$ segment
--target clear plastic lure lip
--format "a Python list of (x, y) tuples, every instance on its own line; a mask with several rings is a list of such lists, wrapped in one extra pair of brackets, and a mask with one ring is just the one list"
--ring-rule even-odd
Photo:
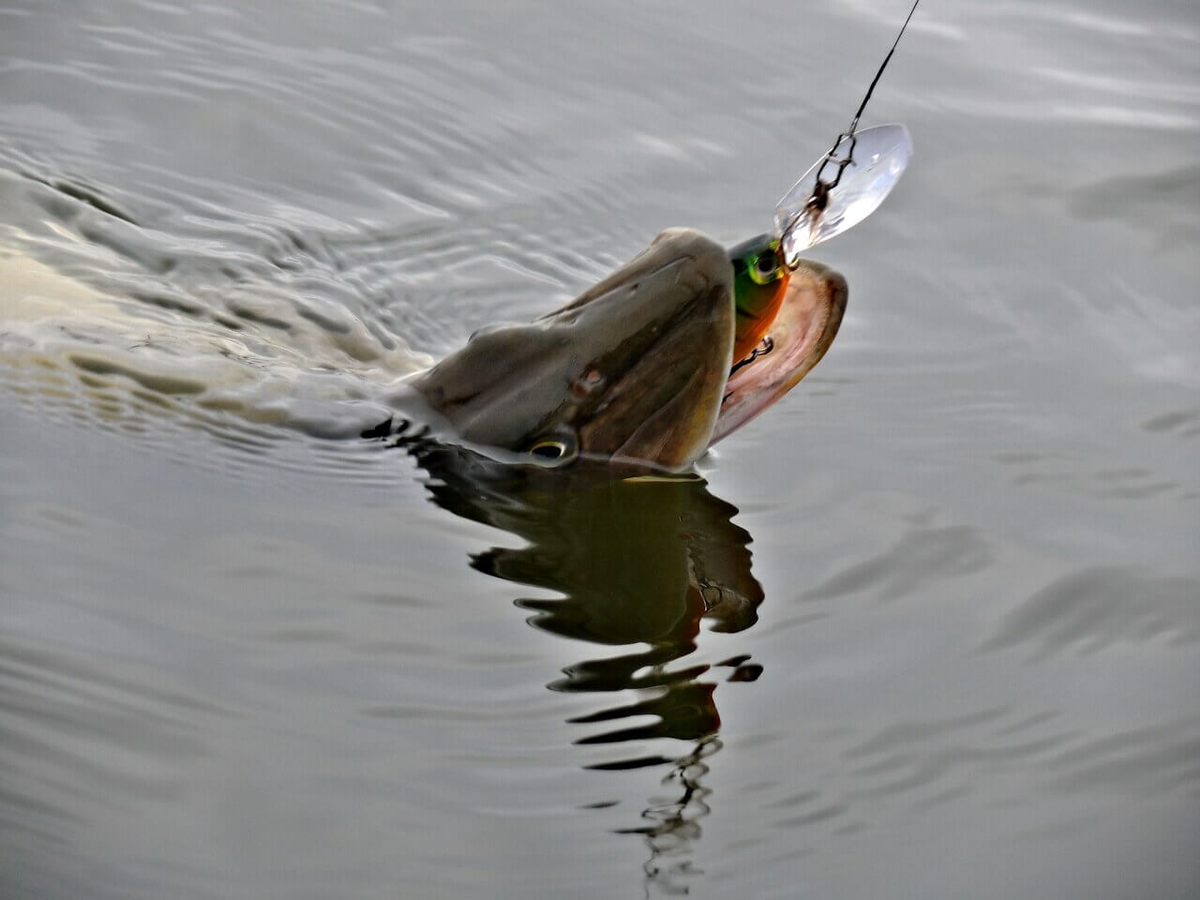
[[(785, 264), (794, 269), (803, 251), (849, 229), (873, 213), (893, 189), (904, 171), (912, 154), (912, 142), (907, 128), (901, 124), (886, 124), (858, 131), (853, 137), (843, 137), (828, 157), (822, 157), (793, 185), (776, 206), (775, 223)], [(851, 153), (852, 159), (843, 169), (836, 183), (829, 189), (823, 207), (811, 202), (820, 175), (827, 186), (838, 175), (838, 158)]]

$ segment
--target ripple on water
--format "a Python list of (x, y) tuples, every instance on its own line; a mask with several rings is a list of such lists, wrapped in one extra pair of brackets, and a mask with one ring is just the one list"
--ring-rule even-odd
[[(1096, 733), (1072, 729), (1061, 713), (1048, 711), (1018, 718), (1009, 710), (989, 709), (944, 719), (915, 720), (889, 724), (844, 752), (855, 779), (850, 796), (861, 802), (864, 798), (912, 795), (914, 805), (928, 809), (975, 791), (975, 785), (994, 781), (981, 776), (987, 772), (1021, 771), (1036, 778), (1036, 783), (1051, 791), (1118, 793), (1139, 796), (1182, 789), (1195, 791), (1200, 785), (1200, 718), (1185, 717), (1145, 727)], [(800, 795), (804, 802), (818, 806), (818, 793)]]
[(1047, 761), (1051, 788), (1081, 792), (1114, 791), (1143, 798), (1153, 793), (1181, 790), (1195, 793), (1200, 787), (1200, 718), (1190, 717), (1158, 725), (1127, 730), (1075, 742)]
[(1173, 647), (1200, 641), (1200, 579), (1192, 577), (1162, 577), (1114, 566), (1093, 566), (1060, 577), (1019, 604), (1002, 619), (994, 635), (983, 644), (984, 651), (1023, 646), (1029, 648), (1035, 658), (1041, 659), (1073, 649), (1086, 653), (1096, 652), (1118, 644), (1162, 641)]
[(1173, 434), (1185, 439), (1194, 439), (1200, 437), (1200, 409), (1188, 408), (1160, 414), (1152, 417), (1141, 422), (1141, 428), (1148, 432), (1155, 434)]
[[(194, 765), (205, 756), (205, 731), (230, 714), (183, 687), (164, 686), (162, 670), (111, 656), (100, 656), (80, 647), (40, 645), (26, 636), (19, 644), (0, 638), (0, 769), (4, 800), (0, 808), (6, 855), (4, 879), (43, 885), (57, 883), (62, 876), (56, 862), (68, 847), (68, 836), (103, 829), (111, 816), (130, 804), (146, 804), (165, 809), (177, 804), (186, 791), (188, 763)], [(116, 622), (94, 622), (102, 630), (117, 628)]]
[[(269, 446), (350, 439), (387, 417), (390, 409), (381, 396), (402, 376), (428, 363), (428, 357), (410, 352), (365, 302), (343, 302), (347, 289), (332, 276), (329, 261), (306, 257), (300, 273), (282, 273), (268, 264), (233, 262), (219, 245), (137, 228), (110, 213), (99, 189), (61, 191), (43, 182), (7, 174), (0, 176), (0, 197), (25, 230), (10, 224), (0, 252), (0, 345), (0, 381), (32, 415), (58, 417), (92, 427), (145, 438), (139, 444), (191, 462), (196, 455), (186, 428), (210, 435), (225, 451), (202, 462), (217, 468), (262, 464)], [(359, 462), (340, 464), (323, 457), (322, 472), (353, 471), (358, 479), (365, 471)], [(298, 255), (309, 244), (285, 232), (286, 242)], [(63, 241), (74, 230), (83, 241)], [(347, 459), (361, 459), (347, 447)]]
[(992, 554), (983, 538), (972, 528), (964, 526), (949, 526), (940, 528), (916, 528), (903, 535), (894, 546), (869, 559), (856, 562), (800, 595), (806, 601), (820, 601), (866, 592), (884, 601), (902, 598), (932, 584), (940, 584), (948, 577), (967, 576), (987, 568), (992, 562)]

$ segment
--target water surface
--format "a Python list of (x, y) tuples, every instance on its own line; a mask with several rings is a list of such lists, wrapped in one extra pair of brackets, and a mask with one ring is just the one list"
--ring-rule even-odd
[(1193, 897), (1200, 882), (1194, 838), (1200, 831), (1200, 270), (1200, 20), (1192, 3), (931, 3), (919, 11), (865, 118), (908, 123), (917, 153), (900, 187), (870, 220), (814, 254), (847, 274), (851, 306), (832, 352), (792, 395), (701, 462), (702, 481), (633, 486), (580, 477), (530, 481), (444, 448), (415, 454), (353, 435), (380, 413), (380, 386), (486, 324), (549, 311), (637, 251), (663, 226), (691, 225), (731, 243), (769, 227), (773, 203), (846, 123), (907, 7), (887, 0), (758, 5), (752, 15), (723, 3), (267, 3), (44, 2), (0, 8), (0, 247), (78, 284), (44, 321), (5, 325), (0, 385), (0, 893), (16, 897), (644, 897)]

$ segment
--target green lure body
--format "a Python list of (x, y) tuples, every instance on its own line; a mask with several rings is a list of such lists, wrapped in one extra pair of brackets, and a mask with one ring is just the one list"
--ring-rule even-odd
[(782, 259), (779, 239), (763, 233), (728, 250), (734, 272), (735, 326), (735, 343), (733, 357), (736, 363), (748, 356), (760, 342), (781, 308), (789, 280), (789, 272)]

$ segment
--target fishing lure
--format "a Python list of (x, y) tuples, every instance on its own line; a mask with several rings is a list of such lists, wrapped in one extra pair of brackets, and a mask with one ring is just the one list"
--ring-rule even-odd
[(743, 360), (761, 341), (782, 304), (790, 274), (796, 268), (803, 251), (845, 231), (869, 216), (888, 196), (903, 173), (912, 154), (911, 136), (903, 124), (888, 124), (857, 131), (861, 116), (920, 1), (915, 0), (896, 38), (866, 92), (846, 132), (839, 134), (828, 152), (808, 169), (775, 206), (775, 231), (752, 238), (728, 251), (734, 268), (734, 292), (737, 315), (734, 360)]
[(743, 242), (729, 251), (734, 273), (733, 285), (735, 302), (735, 338), (733, 356), (735, 362), (743, 360), (759, 345), (782, 305), (790, 274), (782, 259), (780, 239), (767, 234), (763, 234)]

